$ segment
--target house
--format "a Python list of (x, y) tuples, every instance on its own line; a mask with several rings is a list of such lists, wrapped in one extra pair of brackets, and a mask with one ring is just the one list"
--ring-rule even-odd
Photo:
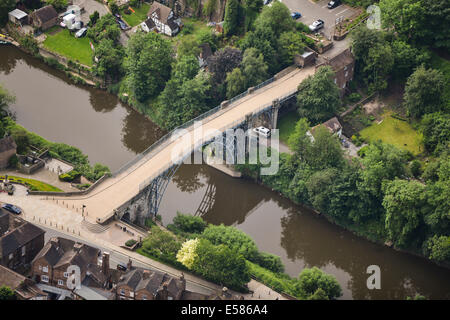
[(208, 43), (204, 43), (200, 45), (199, 44), (200, 52), (197, 58), (198, 58), (200, 68), (208, 67), (207, 66), (207, 58), (213, 55), (210, 45)]
[(9, 269), (3, 266), (0, 266), (0, 286), (6, 286), (12, 289), (15, 293), (17, 300), (47, 300), (47, 294), (40, 290), (32, 280)]
[(330, 66), (336, 74), (334, 80), (335, 84), (340, 88), (341, 98), (344, 94), (349, 82), (353, 79), (354, 71), (354, 63), (355, 65), (354, 57), (349, 48), (348, 48), (343, 51), (337, 55), (330, 59), (327, 59), (323, 61), (316, 66), (316, 69), (322, 66)]
[[(99, 249), (67, 239), (58, 237), (56, 238), (51, 238), (40, 251), (32, 262), (32, 277), (37, 283), (41, 283), (49, 287), (60, 289), (58, 292), (62, 292), (62, 290), (71, 290), (67, 285), (67, 281), (70, 275), (69, 267), (74, 265), (80, 267), (80, 282), (83, 282), (87, 276), (91, 276), (98, 282), (99, 286), (103, 286), (108, 281), (107, 276), (96, 278), (97, 274), (93, 266), (97, 266), (100, 253)], [(46, 288), (49, 290), (52, 288)]]
[(181, 19), (176, 17), (173, 12), (172, 9), (156, 1), (154, 1), (151, 6), (147, 15), (151, 19), (155, 25), (157, 32), (165, 34), (169, 36), (174, 36), (180, 31)]
[(15, 142), (11, 136), (8, 136), (1, 139), (0, 140), (0, 169), (4, 169), (4, 168), (8, 167), (10, 158), (15, 155), (17, 150), (17, 146)]
[(58, 15), (55, 9), (50, 5), (43, 7), (34, 11), (30, 14), (30, 18), (29, 20), (31, 25), (36, 28), (41, 30), (44, 31), (48, 29), (57, 24), (58, 19)]
[(0, 264), (13, 270), (17, 270), (20, 268), (24, 268), (31, 263), (36, 254), (44, 247), (44, 237), (45, 231), (30, 223), (0, 208)]
[(23, 11), (19, 9), (14, 9), (14, 10), (8, 13), (8, 15), (9, 21), (17, 25), (21, 25), (20, 26), (24, 25), (28, 23), (28, 14)]
[(141, 268), (134, 268), (121, 277), (116, 287), (116, 300), (180, 300), (182, 297), (186, 290), (186, 281), (183, 276), (177, 278), (170, 276), (166, 273), (155, 271), (146, 270)]
[(156, 27), (156, 26), (151, 18), (149, 18), (140, 24), (140, 28), (144, 31), (148, 33), (148, 32), (153, 31)]
[(336, 134), (339, 138), (341, 138), (342, 132), (342, 126), (337, 118), (338, 117), (334, 117), (321, 124), (315, 126), (309, 130), (306, 134), (310, 137), (313, 142), (314, 140), (314, 132), (319, 126), (323, 126), (329, 130), (332, 134)]

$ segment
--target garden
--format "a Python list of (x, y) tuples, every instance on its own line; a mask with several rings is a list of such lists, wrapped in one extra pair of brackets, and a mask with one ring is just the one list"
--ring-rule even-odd
[(77, 38), (66, 29), (60, 31), (55, 33), (55, 28), (61, 28), (59, 26), (50, 29), (46, 32), (47, 36), (46, 40), (43, 43), (44, 47), (49, 50), (69, 58), (82, 64), (89, 66), (93, 66), (93, 52), (90, 46), (89, 42), (89, 38), (85, 37)]
[[(44, 182), (32, 179), (14, 176), (8, 176), (8, 180), (12, 182), (21, 184), (27, 187), (32, 191), (37, 191), (56, 192), (63, 192), (60, 189)], [(5, 175), (1, 175), (0, 178), (2, 181), (5, 179)]]
[(136, 26), (147, 19), (147, 14), (149, 10), (150, 6), (149, 4), (145, 3), (144, 3), (139, 7), (136, 6), (132, 7), (125, 7), (121, 9), (120, 8), (120, 13), (123, 19), (128, 25), (132, 27)]

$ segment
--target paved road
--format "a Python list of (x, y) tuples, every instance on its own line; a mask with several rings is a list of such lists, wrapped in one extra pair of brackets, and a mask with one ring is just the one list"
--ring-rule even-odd
[(322, 0), (317, 2), (317, 3), (311, 0), (280, 0), (292, 11), (296, 11), (301, 13), (302, 17), (297, 20), (307, 25), (309, 25), (317, 19), (321, 19), (325, 22), (325, 26), (323, 30), (327, 38), (330, 38), (333, 34), (335, 22), (338, 17), (348, 18), (354, 14), (355, 9), (347, 5), (343, 4), (333, 9), (328, 9), (327, 4), (330, 0)]
[(77, 207), (79, 215), (83, 204), (87, 207), (84, 212), (88, 212), (88, 218), (89, 222), (105, 221), (114, 214), (114, 210), (122, 205), (139, 193), (140, 188), (144, 187), (155, 177), (172, 165), (175, 161), (184, 157), (201, 145), (203, 141), (207, 141), (226, 129), (244, 121), (246, 115), (260, 110), (270, 105), (276, 99), (296, 92), (298, 84), (310, 75), (314, 74), (315, 70), (314, 65), (303, 69), (298, 69), (245, 97), (204, 120), (200, 131), (194, 131), (191, 126), (176, 139), (167, 141), (151, 154), (143, 158), (134, 166), (115, 177), (107, 179), (88, 195), (79, 197), (63, 197), (65, 206), (74, 212)]

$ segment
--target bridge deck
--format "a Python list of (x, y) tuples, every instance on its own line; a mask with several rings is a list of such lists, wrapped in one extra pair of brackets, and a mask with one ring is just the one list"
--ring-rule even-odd
[(262, 88), (234, 102), (223, 110), (204, 119), (202, 123), (203, 134), (195, 138), (193, 132), (193, 127), (189, 127), (187, 132), (176, 141), (169, 140), (162, 144), (157, 150), (144, 157), (134, 165), (118, 175), (107, 179), (90, 193), (84, 196), (59, 198), (64, 200), (64, 207), (73, 208), (78, 208), (77, 214), (81, 214), (81, 206), (85, 204), (86, 219), (93, 222), (97, 221), (101, 222), (105, 221), (113, 215), (114, 209), (118, 208), (139, 193), (141, 185), (146, 183), (172, 165), (173, 154), (183, 154), (177, 151), (180, 147), (180, 141), (191, 141), (191, 143), (184, 143), (185, 147), (190, 145), (190, 152), (202, 141), (208, 140), (212, 135), (207, 136), (209, 130), (218, 130), (222, 132), (234, 126), (245, 119), (245, 115), (258, 111), (275, 100), (293, 93), (301, 82), (308, 76), (314, 74), (314, 66), (302, 69), (298, 69)]

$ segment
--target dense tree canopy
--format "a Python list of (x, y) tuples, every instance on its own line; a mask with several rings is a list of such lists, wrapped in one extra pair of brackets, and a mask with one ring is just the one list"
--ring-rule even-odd
[(298, 282), (297, 287), (299, 291), (302, 298), (307, 299), (334, 299), (340, 297), (342, 294), (342, 290), (339, 284), (336, 279), (332, 276), (325, 273), (321, 270), (316, 267), (309, 269), (307, 268), (303, 269), (298, 278)]
[(327, 120), (334, 115), (341, 103), (339, 90), (334, 81), (335, 74), (330, 67), (326, 66), (327, 67), (320, 67), (314, 75), (309, 77), (301, 82), (298, 87), (297, 102), (300, 115), (309, 119), (310, 121), (315, 123)]

